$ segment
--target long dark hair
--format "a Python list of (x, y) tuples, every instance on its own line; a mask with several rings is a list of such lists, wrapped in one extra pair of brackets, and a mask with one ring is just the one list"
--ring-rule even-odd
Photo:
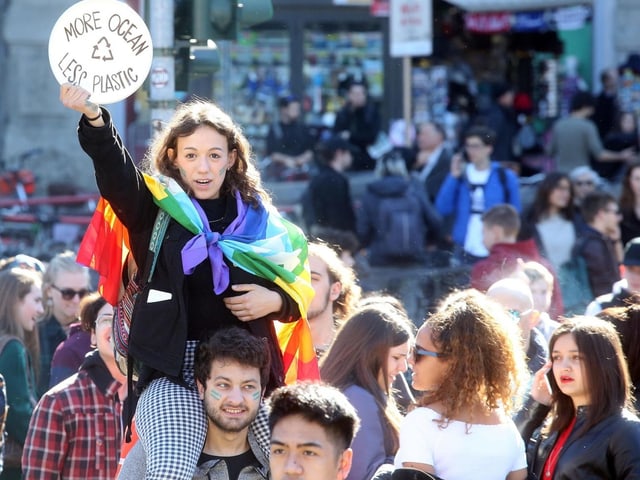
[(570, 198), (567, 206), (560, 210), (560, 215), (567, 220), (573, 220), (573, 193), (572, 184), (568, 175), (562, 172), (549, 172), (541, 182), (538, 187), (530, 212), (529, 219), (534, 223), (541, 221), (549, 214), (550, 206), (550, 197), (552, 192), (559, 184), (562, 180), (566, 180), (570, 188)]
[(597, 314), (597, 317), (609, 321), (616, 329), (620, 338), (623, 352), (625, 355), (631, 381), (633, 385), (640, 385), (640, 347), (640, 313), (640, 296), (634, 295), (631, 299), (629, 305), (621, 307), (610, 307)]
[[(582, 435), (604, 419), (619, 413), (624, 407), (633, 410), (629, 375), (619, 336), (612, 324), (599, 318), (583, 316), (567, 319), (555, 330), (550, 339), (549, 350), (553, 359), (553, 350), (558, 339), (564, 335), (572, 334), (578, 349), (582, 363), (582, 374), (589, 397), (589, 403), (586, 413), (586, 421), (577, 433), (578, 436)], [(549, 379), (552, 392), (553, 416), (547, 432), (558, 432), (567, 428), (576, 414), (576, 408), (571, 397), (562, 393), (552, 374)]]
[[(320, 368), (322, 380), (342, 390), (352, 385), (357, 385), (368, 391), (374, 398), (386, 418), (382, 428), (385, 432), (385, 448), (388, 454), (394, 454), (399, 444), (398, 432), (401, 418), (389, 385), (387, 362), (389, 350), (412, 340), (413, 334), (410, 320), (402, 315), (399, 310), (382, 303), (372, 303), (359, 309), (341, 325), (331, 346), (321, 361)], [(381, 373), (387, 387), (382, 389), (377, 381)]]
[(626, 167), (621, 186), (621, 192), (619, 200), (619, 205), (622, 211), (634, 211), (636, 199), (631, 184), (631, 176), (634, 170), (640, 167), (640, 161), (634, 161)]

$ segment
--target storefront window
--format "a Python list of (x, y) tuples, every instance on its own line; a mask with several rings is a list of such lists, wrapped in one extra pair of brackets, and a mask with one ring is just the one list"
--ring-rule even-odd
[[(274, 121), (277, 115), (277, 98), (290, 92), (290, 40), (288, 32), (284, 28), (267, 30), (244, 30), (239, 36), (238, 41), (228, 42), (229, 69), (224, 69), (225, 53), (223, 48), (222, 55), (223, 68), (214, 75), (214, 88), (215, 96), (224, 95), (228, 92), (229, 98), (225, 99), (225, 103), (232, 116), (243, 128), (258, 158), (264, 156), (265, 142), (270, 124)], [(227, 81), (229, 88), (225, 89)]]
[(305, 97), (307, 105), (307, 124), (332, 128), (335, 114), (343, 104), (342, 87), (347, 77), (365, 78), (368, 84), (370, 97), (379, 101), (383, 94), (383, 37), (378, 24), (359, 23), (357, 24), (319, 23), (307, 25), (304, 32), (304, 59), (303, 68)]

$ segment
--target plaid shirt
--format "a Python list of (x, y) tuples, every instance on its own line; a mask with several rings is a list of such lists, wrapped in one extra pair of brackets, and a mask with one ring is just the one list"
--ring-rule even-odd
[(97, 480), (114, 480), (117, 469), (121, 442), (121, 406), (117, 393), (120, 383), (113, 379), (96, 350), (86, 358), (78, 373), (57, 385), (41, 398), (32, 416), (22, 458), (24, 478), (34, 479)]

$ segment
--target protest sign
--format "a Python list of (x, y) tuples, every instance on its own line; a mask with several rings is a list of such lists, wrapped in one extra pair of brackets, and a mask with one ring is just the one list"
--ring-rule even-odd
[(125, 3), (115, 0), (82, 0), (69, 8), (58, 19), (51, 32), (49, 40), (49, 59), (51, 68), (56, 79), (60, 84), (71, 83), (81, 86), (91, 92), (91, 99), (97, 103), (108, 104), (123, 100), (135, 92), (144, 82), (149, 72), (153, 56), (153, 48), (150, 32), (141, 17)]

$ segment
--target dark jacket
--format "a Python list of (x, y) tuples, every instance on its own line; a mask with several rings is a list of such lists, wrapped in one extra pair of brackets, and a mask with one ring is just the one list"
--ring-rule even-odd
[(346, 175), (324, 164), (319, 169), (317, 174), (311, 179), (303, 199), (304, 217), (308, 228), (315, 225), (353, 232), (356, 232), (356, 223), (349, 181)]
[[(605, 419), (591, 428), (584, 435), (576, 436), (586, 419), (586, 407), (579, 407), (575, 425), (560, 454), (553, 478), (555, 480), (587, 480), (602, 479), (621, 480), (640, 479), (640, 419), (626, 410)], [(557, 431), (546, 437), (537, 429), (527, 443), (528, 480), (543, 479), (543, 467), (558, 437)], [(540, 421), (540, 415), (534, 414), (529, 421)], [(544, 411), (546, 407), (536, 404), (534, 409)], [(526, 430), (527, 426), (521, 426), (521, 434)]]
[(496, 135), (496, 139), (493, 148), (492, 158), (500, 162), (508, 162), (516, 160), (513, 146), (514, 140), (519, 128), (515, 112), (512, 108), (508, 108), (498, 104), (494, 104), (489, 110), (486, 121), (486, 125), (494, 131)]
[[(427, 193), (432, 203), (434, 202), (443, 183), (450, 171), (451, 153), (445, 148), (443, 148), (438, 157), (435, 164), (424, 180), (424, 185)], [(417, 170), (415, 166), (412, 175), (416, 178), (421, 179), (421, 171), (423, 167)], [(417, 150), (414, 155), (418, 154)]]
[(584, 259), (586, 264), (589, 277), (589, 281), (593, 295), (597, 297), (611, 291), (614, 283), (620, 279), (619, 267), (615, 252), (615, 248), (610, 239), (590, 226), (586, 225), (581, 232), (581, 238), (578, 244), (578, 252)]
[[(247, 329), (257, 336), (269, 338), (273, 365), (268, 390), (283, 383), (283, 364), (272, 320), (291, 321), (300, 315), (295, 302), (271, 282), (248, 273), (226, 261), (230, 274), (229, 288), (219, 296), (213, 292), (210, 261), (203, 261), (190, 276), (183, 273), (181, 249), (194, 235), (172, 219), (169, 224), (160, 250), (153, 278), (147, 288), (167, 292), (170, 300), (148, 303), (144, 292), (138, 295), (130, 331), (129, 354), (144, 365), (138, 384), (139, 389), (156, 376), (166, 376), (179, 382), (186, 341), (206, 339), (214, 330), (233, 325)], [(79, 137), (81, 146), (93, 161), (100, 193), (110, 202), (119, 218), (129, 231), (132, 252), (137, 265), (144, 265), (148, 250), (150, 237), (158, 209), (139, 171), (135, 167), (129, 154), (124, 148), (107, 111), (103, 110), (106, 127), (93, 128), (84, 120), (79, 121)], [(255, 283), (279, 292), (283, 299), (283, 311), (249, 322), (241, 322), (224, 306), (223, 297), (234, 295), (230, 285), (239, 283)], [(215, 231), (222, 231), (237, 215), (235, 201), (227, 199), (224, 220), (215, 224)]]
[(363, 107), (352, 109), (348, 103), (338, 111), (334, 124), (333, 130), (337, 135), (347, 131), (349, 135), (348, 140), (357, 150), (352, 153), (353, 158), (352, 167), (353, 170), (370, 170), (374, 168), (375, 164), (375, 160), (371, 158), (366, 148), (375, 143), (377, 136), (381, 129), (380, 124), (381, 124), (380, 117), (377, 105), (369, 98)]
[(636, 237), (640, 236), (640, 219), (636, 215), (633, 209), (621, 209), (622, 219), (620, 225), (621, 239), (624, 245), (632, 239)]

